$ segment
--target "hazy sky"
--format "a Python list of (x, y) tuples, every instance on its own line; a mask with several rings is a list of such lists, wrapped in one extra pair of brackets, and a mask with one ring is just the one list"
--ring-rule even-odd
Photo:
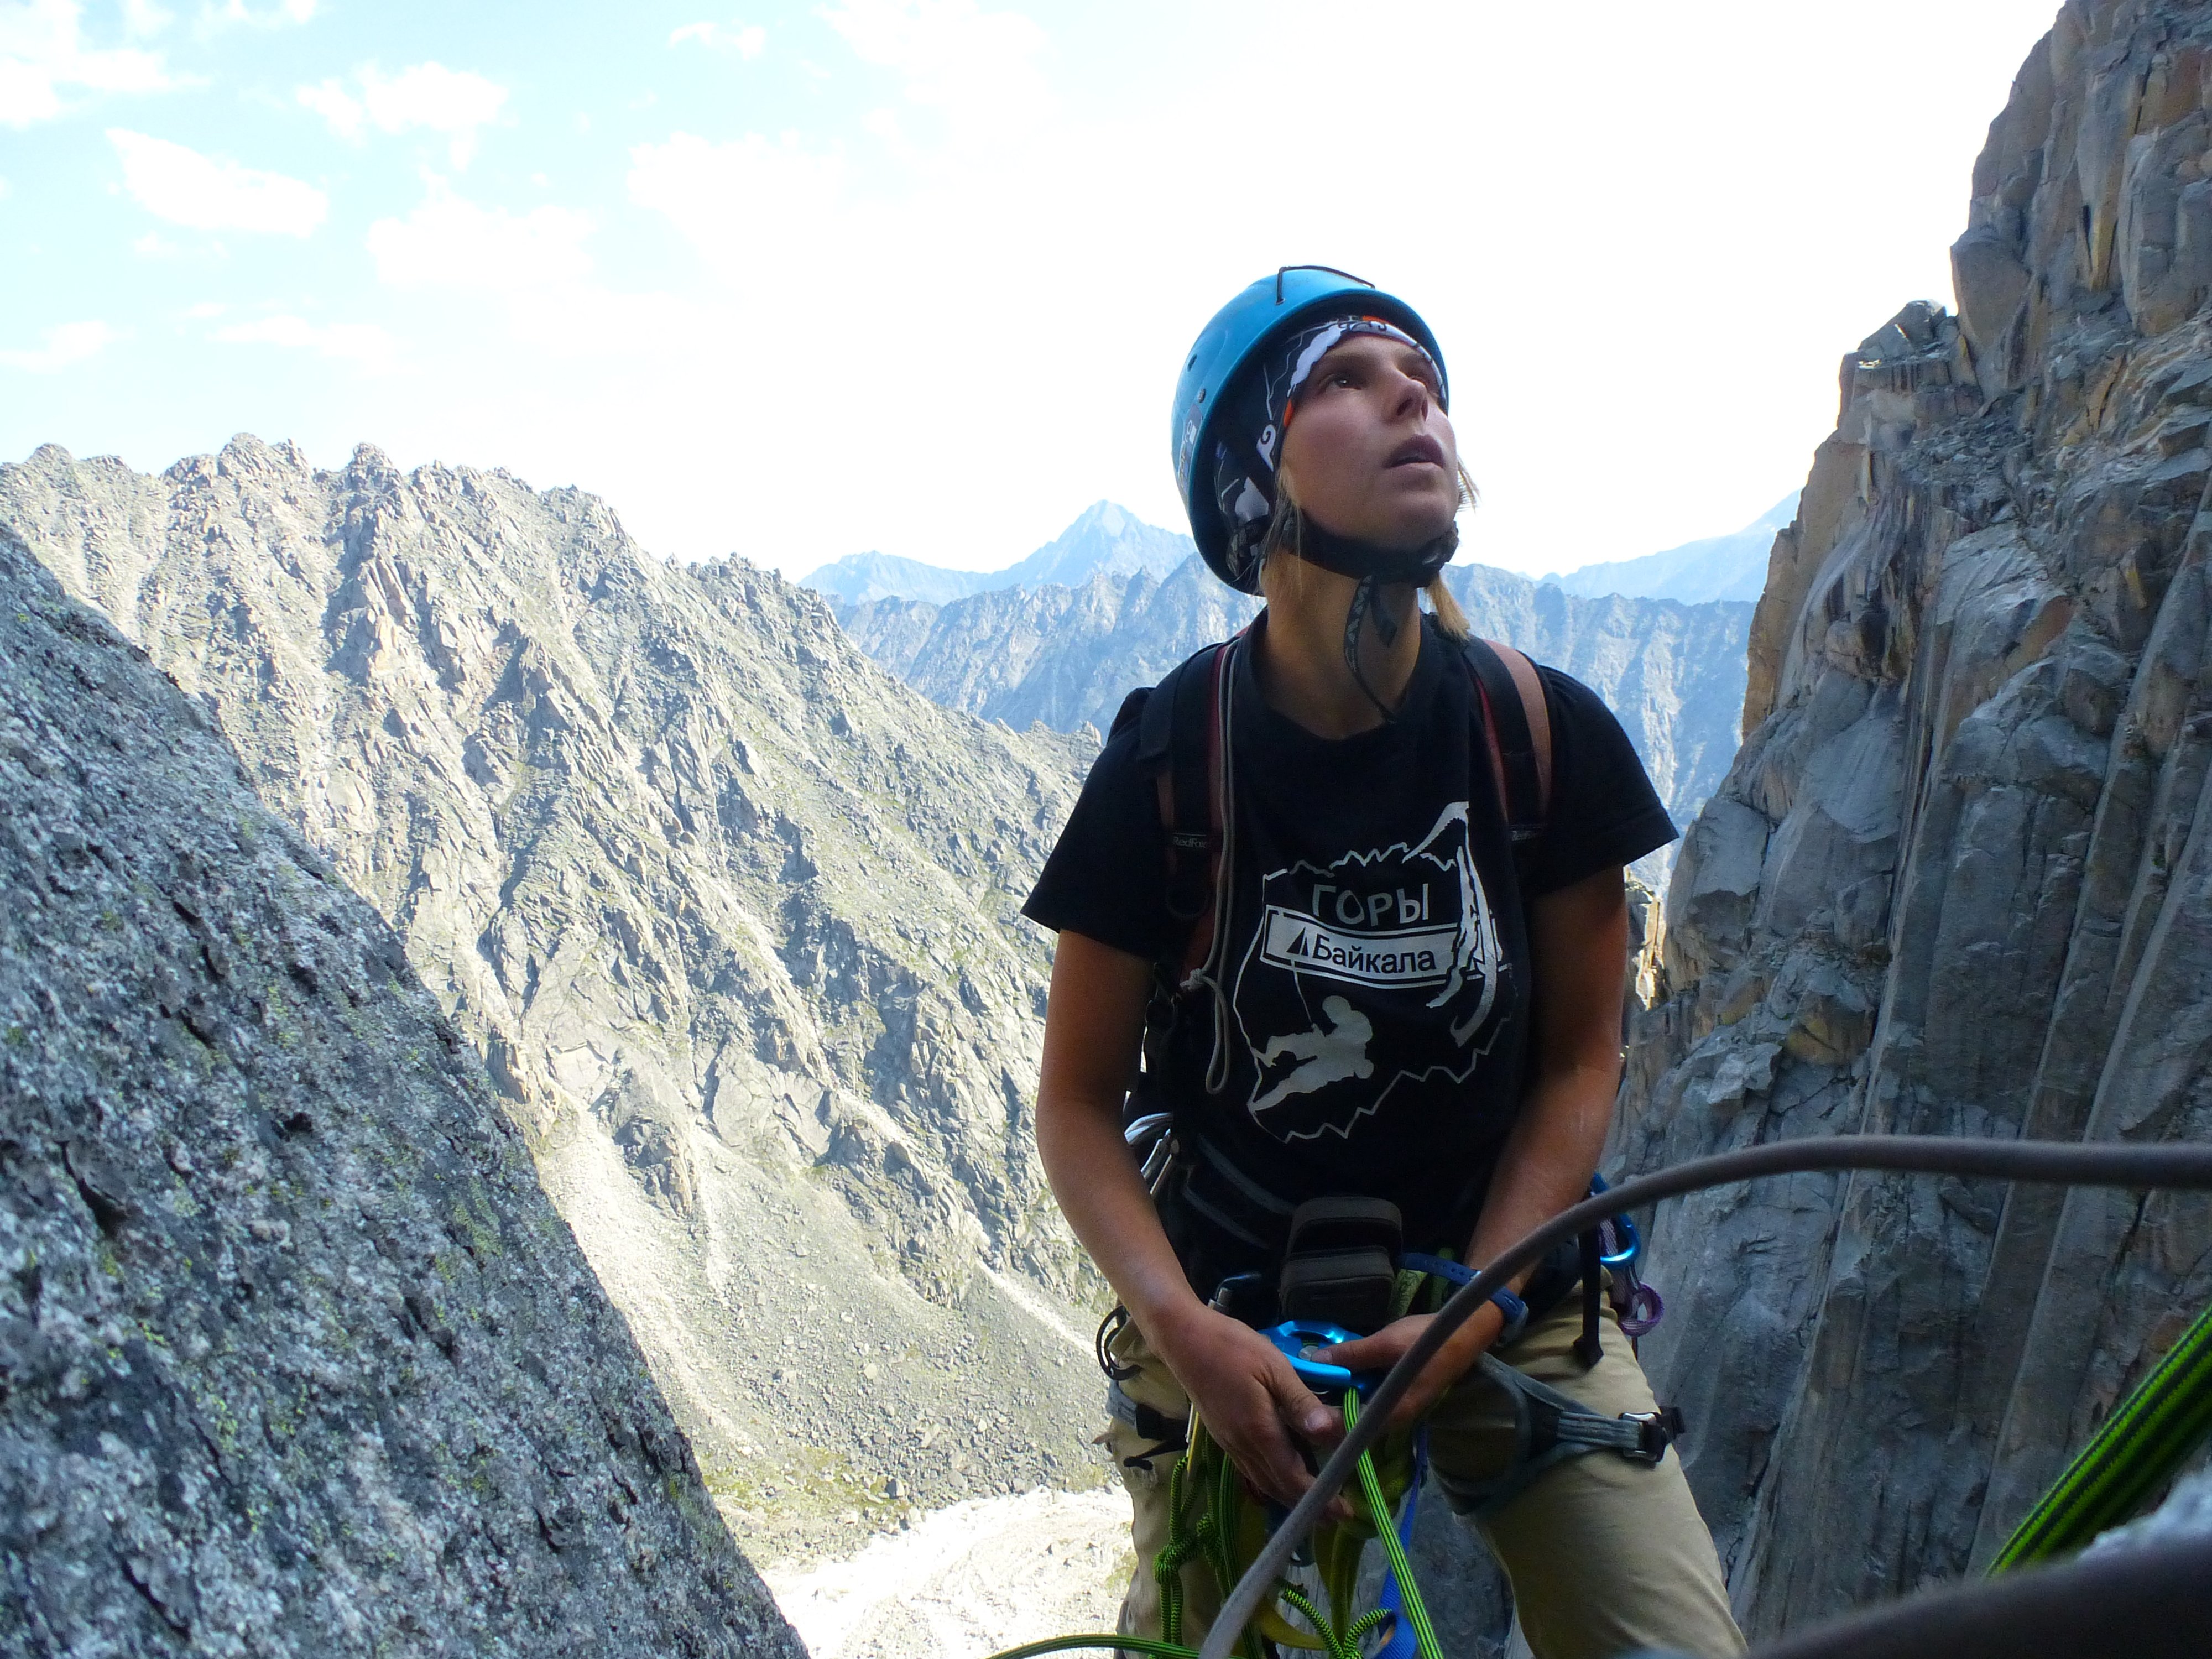
[(438, 458), (600, 492), (653, 551), (691, 557), (734, 551), (793, 573), (864, 548), (978, 568), (1011, 562), (1101, 496), (1180, 528), (1169, 462), (1167, 402), (1179, 360), (1206, 317), (1238, 287), (1286, 261), (1332, 263), (1392, 288), (1430, 318), (1449, 359), (1462, 445), (1486, 494), (1468, 541), (1474, 557), (1532, 572), (1637, 555), (1747, 522), (1798, 483), (1833, 417), (1839, 356), (1911, 298), (1949, 299), (1947, 246), (1962, 228), (1973, 155), (2053, 0), (1731, 0), (1300, 3), (848, 0), (800, 5), (407, 3), (407, 0), (0, 0), (0, 459), (52, 441), (156, 470), (242, 431), (296, 440), (323, 465), (369, 440), (406, 465)]

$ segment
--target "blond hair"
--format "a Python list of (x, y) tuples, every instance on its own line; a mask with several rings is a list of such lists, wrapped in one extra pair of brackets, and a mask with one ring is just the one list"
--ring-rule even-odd
[[(1261, 541), (1260, 576), (1263, 594), (1271, 599), (1279, 586), (1292, 592), (1302, 581), (1305, 562), (1302, 556), (1304, 520), (1293, 502), (1286, 477), (1278, 473), (1275, 506)], [(1471, 634), (1471, 624), (1440, 574), (1422, 590), (1441, 631), (1454, 641), (1463, 641)], [(1458, 467), (1462, 509), (1472, 509), (1479, 501), (1479, 489), (1463, 464)], [(1279, 552), (1293, 556), (1286, 560), (1277, 558)]]

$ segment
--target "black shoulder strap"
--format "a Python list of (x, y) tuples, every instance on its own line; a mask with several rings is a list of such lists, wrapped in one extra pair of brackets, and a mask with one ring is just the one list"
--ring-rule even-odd
[(1205, 647), (1164, 677), (1142, 706), (1137, 757), (1140, 767), (1157, 779), (1162, 824), (1167, 837), (1169, 872), (1168, 905), (1172, 918), (1187, 927), (1212, 915), (1213, 897), (1213, 859), (1219, 842), (1211, 770), (1218, 740), (1212, 729), (1216, 709), (1215, 668), (1224, 644)]
[(1154, 688), (1139, 687), (1127, 693), (1110, 723), (1107, 734), (1109, 740), (1139, 721)]
[(1515, 841), (1527, 841), (1541, 833), (1549, 817), (1553, 766), (1549, 714), (1540, 681), (1530, 659), (1515, 648), (1470, 635), (1463, 643), (1463, 655), (1479, 696), (1493, 772)]

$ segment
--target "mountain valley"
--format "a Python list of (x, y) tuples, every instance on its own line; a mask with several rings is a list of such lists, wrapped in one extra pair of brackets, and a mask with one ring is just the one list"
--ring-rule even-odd
[(1014, 916), (1088, 763), (1085, 739), (1004, 730), (942, 710), (878, 672), (845, 640), (821, 598), (738, 562), (678, 569), (642, 555), (602, 504), (571, 491), (533, 492), (504, 474), (433, 467), (403, 476), (367, 447), (343, 471), (316, 471), (293, 450), (245, 438), (153, 478), (50, 448), (0, 471), (0, 513), (73, 593), (97, 605), (222, 723), (260, 793), (398, 927), (416, 969), (477, 1048), (554, 1200), (642, 1345), (732, 1525), (769, 1558), (893, 1525), (916, 1504), (1098, 1475), (1084, 1441), (1097, 1404), (1085, 1319), (1093, 1283), (1044, 1191), (1027, 1124), (1048, 958), (1046, 939)]

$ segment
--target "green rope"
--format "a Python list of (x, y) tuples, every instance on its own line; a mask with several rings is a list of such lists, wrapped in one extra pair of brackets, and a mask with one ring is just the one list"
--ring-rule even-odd
[[(1442, 1659), (1442, 1651), (1382, 1492), (1370, 1453), (1363, 1453), (1358, 1465), (1358, 1478), (1379, 1539), (1399, 1588), (1404, 1614), (1413, 1627), (1419, 1659)], [(1343, 1407), (1347, 1431), (1357, 1423), (1359, 1413), (1357, 1390), (1346, 1390)]]
[(1170, 1643), (1177, 1642), (1181, 1634), (1182, 1594), (1180, 1576), (1182, 1566), (1199, 1543), (1194, 1533), (1183, 1528), (1181, 1522), (1186, 1462), (1179, 1457), (1170, 1471), (1168, 1503), (1170, 1521), (1169, 1537), (1154, 1556), (1153, 1571), (1159, 1596), (1163, 1638)]
[(1079, 1649), (1117, 1649), (1154, 1656), (1158, 1659), (1196, 1659), (1197, 1650), (1186, 1645), (1129, 1635), (1103, 1635), (1085, 1634), (1050, 1638), (1003, 1651), (991, 1659), (1034, 1659), (1035, 1656)]
[(1328, 1659), (1360, 1659), (1355, 1646), (1347, 1656), (1346, 1641), (1328, 1618), (1323, 1616), (1309, 1598), (1295, 1587), (1286, 1584), (1279, 1589), (1279, 1596), (1299, 1613), (1322, 1643)]
[[(1152, 1572), (1159, 1594), (1162, 1640), (1125, 1635), (1084, 1634), (1052, 1638), (1003, 1651), (991, 1659), (1026, 1659), (1062, 1650), (1107, 1648), (1153, 1656), (1155, 1659), (1197, 1659), (1198, 1650), (1181, 1643), (1184, 1601), (1181, 1572), (1194, 1558), (1206, 1561), (1224, 1595), (1238, 1578), (1237, 1521), (1243, 1500), (1237, 1473), (1194, 1415), (1188, 1449), (1170, 1468), (1167, 1538), (1153, 1558)], [(1398, 1536), (1371, 1454), (1364, 1454), (1358, 1463), (1362, 1492), (1401, 1594), (1403, 1613), (1413, 1629), (1419, 1659), (1443, 1659), (1440, 1649)], [(1375, 1608), (1339, 1629), (1294, 1584), (1280, 1582), (1277, 1596), (1304, 1619), (1323, 1646), (1324, 1659), (1361, 1659), (1362, 1640), (1392, 1616)], [(1249, 1625), (1239, 1641), (1247, 1659), (1260, 1659), (1261, 1649), (1257, 1632)], [(1348, 1390), (1342, 1401), (1347, 1429), (1358, 1419), (1358, 1394)], [(1200, 1493), (1211, 1476), (1211, 1502), (1202, 1502)]]
[(1386, 1609), (1377, 1607), (1363, 1615), (1353, 1623), (1347, 1633), (1347, 1639), (1355, 1650), (1365, 1637), (1393, 1619), (1395, 1615)]
[(2134, 1516), (2154, 1492), (2172, 1478), (2212, 1431), (2212, 1308), (2208, 1308), (2087, 1443), (2015, 1529), (1988, 1569), (1992, 1576), (2077, 1551), (2104, 1531)]

